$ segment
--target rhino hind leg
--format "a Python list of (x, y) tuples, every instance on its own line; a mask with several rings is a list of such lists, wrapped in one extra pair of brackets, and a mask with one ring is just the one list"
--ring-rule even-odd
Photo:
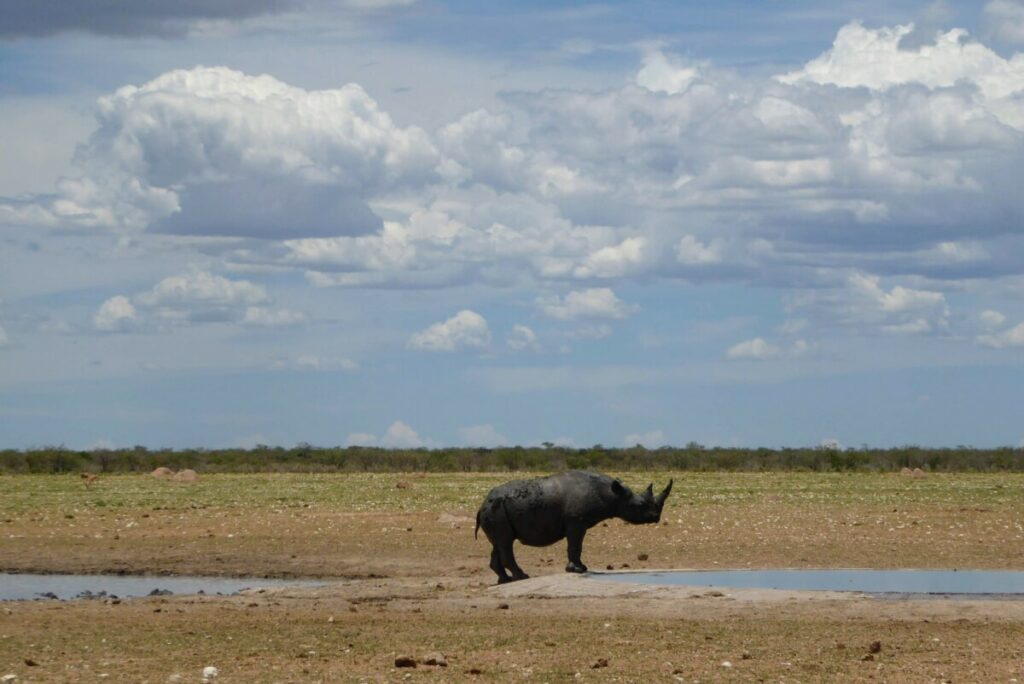
[(505, 568), (502, 564), (500, 554), (496, 545), (494, 545), (491, 553), (490, 568), (498, 575), (498, 584), (503, 584), (512, 581), (506, 572)]
[[(526, 579), (529, 577), (520, 567), (515, 559), (513, 551), (513, 540), (509, 540), (496, 547), (500, 556), (500, 563), (511, 572), (511, 581)], [(499, 574), (499, 584), (502, 581)]]

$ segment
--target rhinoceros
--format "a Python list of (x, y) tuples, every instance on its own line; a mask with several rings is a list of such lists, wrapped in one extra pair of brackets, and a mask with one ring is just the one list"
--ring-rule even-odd
[(564, 538), (568, 540), (568, 557), (567, 572), (583, 573), (588, 571), (581, 559), (582, 543), (587, 530), (602, 521), (615, 517), (633, 524), (647, 524), (659, 522), (664, 503), (672, 488), (672, 479), (660, 494), (654, 495), (652, 482), (642, 494), (636, 494), (618, 480), (602, 474), (583, 471), (569, 471), (541, 478), (511, 481), (493, 488), (488, 494), (477, 514), (474, 535), (482, 528), (492, 545), (490, 567), (497, 574), (499, 584), (529, 577), (518, 565), (513, 554), (513, 542), (517, 540), (529, 546), (548, 546)]

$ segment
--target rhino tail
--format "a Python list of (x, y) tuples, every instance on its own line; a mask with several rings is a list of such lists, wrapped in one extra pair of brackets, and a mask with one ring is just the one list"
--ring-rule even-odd
[(480, 525), (481, 510), (477, 511), (476, 518), (476, 525), (474, 531), (474, 539), (477, 539), (478, 529), (479, 531)]

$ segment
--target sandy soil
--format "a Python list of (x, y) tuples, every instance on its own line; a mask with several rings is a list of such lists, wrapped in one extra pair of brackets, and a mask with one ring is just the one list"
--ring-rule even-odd
[[(473, 540), (472, 509), (459, 500), (429, 497), (430, 479), (394, 496), (413, 497), (406, 503), (385, 500), (376, 511), (315, 499), (287, 507), (250, 498), (235, 505), (206, 505), (197, 492), (173, 492), (173, 502), (108, 498), (106, 506), (85, 505), (87, 495), (68, 490), (73, 502), (53, 507), (45, 490), (0, 510), (0, 565), (7, 570), (329, 577), (324, 587), (249, 591), (245, 595), (64, 602), (43, 601), (0, 604), (0, 675), (15, 674), (19, 681), (200, 681), (203, 667), (217, 666), (218, 682), (449, 681), (1003, 681), (1024, 680), (1024, 601), (881, 600), (848, 594), (632, 586), (601, 582), (563, 573), (564, 545), (519, 551), (520, 562), (533, 579), (494, 587), (486, 540)], [(715, 500), (721, 481), (710, 481), (707, 496), (683, 495), (668, 508), (663, 525), (636, 527), (614, 522), (590, 532), (583, 557), (593, 568), (898, 567), (1023, 568), (1020, 495), (991, 497), (990, 481), (948, 482), (931, 492), (901, 493), (899, 481), (877, 480), (900, 496), (826, 495), (789, 496), (791, 480), (741, 479), (737, 489), (754, 493), (740, 501)], [(425, 664), (431, 654), (442, 654), (447, 666)], [(396, 658), (409, 656), (417, 667), (396, 667)], [(795, 489), (804, 492), (809, 481), (797, 479)], [(1024, 479), (1008, 481), (1012, 492)]]

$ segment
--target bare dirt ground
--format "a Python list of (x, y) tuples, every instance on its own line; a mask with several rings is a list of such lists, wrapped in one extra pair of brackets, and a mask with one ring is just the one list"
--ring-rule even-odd
[[(0, 476), (0, 569), (8, 571), (180, 574), (329, 578), (322, 587), (255, 591), (235, 596), (179, 596), (121, 600), (0, 603), (0, 673), (26, 681), (200, 682), (203, 666), (217, 666), (219, 682), (450, 681), (1024, 681), (1024, 601), (877, 600), (853, 595), (613, 586), (563, 573), (565, 545), (516, 551), (531, 580), (495, 587), (486, 540), (473, 540), (473, 512), (488, 488), (510, 477), (506, 474), (356, 475), (217, 475), (187, 486), (140, 476), (105, 476), (88, 489), (69, 476)], [(1024, 476), (946, 475), (911, 481), (895, 475), (676, 474), (676, 485), (660, 526), (629, 526), (616, 520), (590, 531), (583, 556), (593, 569), (803, 567), (1024, 569)], [(632, 486), (663, 483), (670, 473), (622, 475)], [(447, 666), (425, 664), (431, 653), (443, 655)], [(414, 668), (395, 667), (403, 655), (417, 662)]]

